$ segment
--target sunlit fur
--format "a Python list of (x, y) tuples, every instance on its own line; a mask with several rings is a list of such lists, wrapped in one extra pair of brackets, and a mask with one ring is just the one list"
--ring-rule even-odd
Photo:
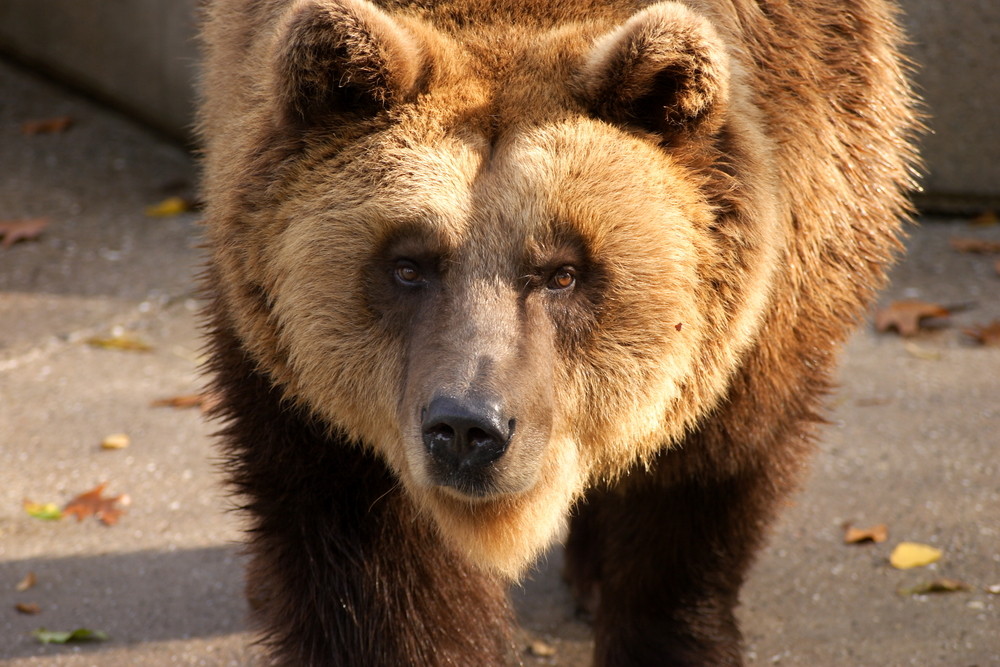
[[(280, 538), (267, 532), (273, 509), (296, 495), (266, 496), (261, 479), (285, 474), (280, 463), (265, 472), (258, 460), (288, 461), (314, 450), (251, 419), (240, 378), (259, 375), (268, 397), (334, 451), (361, 450), (395, 482), (390, 495), (421, 528), (415, 554), (443, 549), (482, 573), (481, 584), (519, 577), (552, 542), (566, 535), (574, 505), (585, 498), (597, 521), (616, 523), (604, 493), (624, 499), (633, 489), (747, 480), (743, 527), (733, 533), (733, 596), (760, 538), (754, 535), (794, 485), (838, 347), (863, 311), (894, 253), (913, 166), (914, 107), (896, 51), (900, 41), (890, 6), (878, 0), (795, 2), (590, 2), (290, 0), (216, 0), (207, 4), (201, 133), (204, 138), (212, 369), (222, 395), (232, 478), (256, 522), (252, 584), (273, 589), (263, 620), (290, 663), (296, 628), (275, 610), (295, 606), (276, 570), (296, 566)], [(478, 381), (478, 360), (492, 369), (483, 381), (521, 425), (494, 477), (500, 493), (475, 499), (434, 484), (419, 435), (421, 410), (440, 387), (465, 392)], [(434, 298), (396, 293), (382, 264), (385, 248), (403, 242), (443, 261)], [(565, 255), (585, 268), (570, 295), (549, 294), (531, 273)], [(571, 541), (570, 574), (578, 591), (601, 584), (587, 573), (610, 556), (609, 546)], [(629, 663), (610, 620), (598, 622), (598, 661)], [(739, 636), (718, 650), (732, 658)]]

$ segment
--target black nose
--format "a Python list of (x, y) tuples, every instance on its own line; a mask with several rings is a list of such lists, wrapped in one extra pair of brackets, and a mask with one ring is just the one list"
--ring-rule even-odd
[(424, 444), (431, 457), (441, 482), (458, 487), (480, 487), (482, 472), (505, 453), (513, 431), (514, 421), (505, 419), (497, 402), (486, 399), (474, 398), (458, 399), (448, 396), (440, 396), (433, 399), (424, 412), (422, 420), (422, 435)]

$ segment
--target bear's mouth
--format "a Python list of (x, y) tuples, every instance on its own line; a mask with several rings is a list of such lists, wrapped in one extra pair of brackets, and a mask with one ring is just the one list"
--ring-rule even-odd
[(430, 476), (435, 485), (444, 492), (465, 499), (483, 500), (499, 495), (504, 495), (505, 491), (501, 490), (496, 481), (497, 473), (492, 465), (485, 468), (470, 468), (461, 464), (454, 468), (441, 470), (439, 465), (431, 463), (429, 467)]

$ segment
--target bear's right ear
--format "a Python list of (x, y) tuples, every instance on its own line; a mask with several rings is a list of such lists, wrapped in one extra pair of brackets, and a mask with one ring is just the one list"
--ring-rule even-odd
[(394, 103), (413, 98), (427, 68), (425, 56), (418, 40), (389, 15), (365, 0), (307, 0), (295, 4), (286, 16), (276, 49), (276, 96), (285, 120), (296, 126), (311, 126), (336, 113), (353, 113), (372, 115)]
[(721, 127), (728, 101), (729, 63), (726, 48), (708, 21), (678, 2), (662, 2), (643, 9), (622, 25), (597, 39), (584, 60), (579, 73), (578, 83), (584, 98), (594, 114), (613, 123), (636, 126), (671, 140), (677, 135), (712, 134)]

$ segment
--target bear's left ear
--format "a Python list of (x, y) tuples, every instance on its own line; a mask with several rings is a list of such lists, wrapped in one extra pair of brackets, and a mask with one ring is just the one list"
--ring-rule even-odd
[(662, 2), (640, 11), (621, 26), (597, 39), (585, 58), (580, 73), (579, 83), (586, 101), (597, 116), (615, 123), (634, 125), (671, 139), (677, 135), (710, 134), (720, 130), (727, 105), (729, 77), (728, 57), (725, 46), (707, 20), (677, 2)]
[(422, 77), (429, 65), (420, 41), (394, 18), (366, 0), (299, 0), (286, 15), (278, 36), (275, 61), (276, 99), (285, 119), (298, 126), (314, 125), (335, 113), (371, 115), (393, 104), (409, 99), (416, 94)]

